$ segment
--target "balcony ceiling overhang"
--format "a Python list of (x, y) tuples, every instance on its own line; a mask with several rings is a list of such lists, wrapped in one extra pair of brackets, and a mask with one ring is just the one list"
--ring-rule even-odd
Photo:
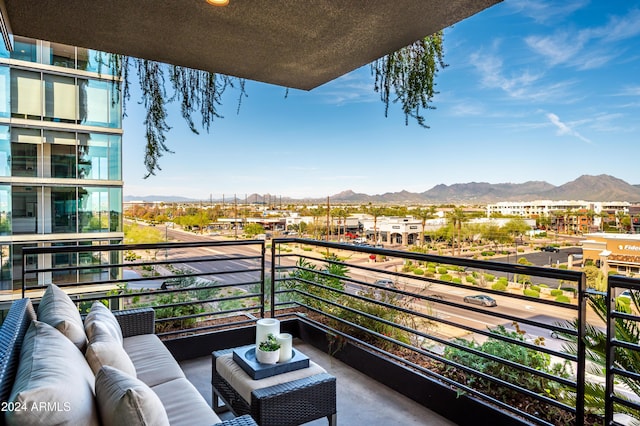
[(227, 7), (213, 7), (204, 0), (172, 0), (168, 1), (130, 0), (88, 1), (84, 0), (0, 0), (6, 7), (1, 13), (12, 34), (142, 58), (294, 88), (310, 90), (411, 43), (420, 38), (452, 25), (503, 0), (312, 0), (231, 0)]

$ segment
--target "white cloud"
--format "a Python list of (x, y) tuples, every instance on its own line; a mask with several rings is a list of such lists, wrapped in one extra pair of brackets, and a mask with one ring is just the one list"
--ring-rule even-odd
[(525, 43), (536, 53), (544, 57), (550, 66), (563, 65), (574, 67), (580, 70), (599, 68), (624, 54), (624, 50), (615, 47), (616, 42), (640, 35), (640, 10), (634, 9), (624, 16), (612, 16), (607, 23), (598, 27), (585, 28), (580, 30), (570, 29), (562, 29), (549, 36), (530, 36), (525, 38)]
[(581, 140), (587, 143), (592, 144), (591, 140), (590, 140), (583, 136), (567, 124), (561, 121), (559, 117), (555, 114), (551, 113), (547, 113), (546, 116), (551, 123), (557, 128), (557, 134), (562, 136), (563, 135), (568, 135), (576, 137)]
[[(357, 103), (363, 103), (376, 102), (380, 96), (373, 89), (373, 81), (370, 75), (364, 73), (364, 69), (357, 72), (349, 73), (333, 81), (322, 87), (315, 90), (316, 93), (321, 95), (326, 103), (338, 105), (343, 105)], [(368, 68), (365, 70), (368, 72)]]
[(509, 0), (504, 3), (513, 9), (517, 12), (529, 17), (538, 23), (551, 24), (568, 16), (589, 4), (589, 0), (582, 0), (570, 1), (564, 0), (560, 1), (556, 0)]

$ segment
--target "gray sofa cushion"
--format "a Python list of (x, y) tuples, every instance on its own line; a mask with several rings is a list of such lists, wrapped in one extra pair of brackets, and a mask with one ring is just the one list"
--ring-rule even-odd
[(54, 284), (50, 284), (44, 294), (39, 304), (37, 314), (38, 320), (46, 323), (57, 329), (69, 338), (83, 353), (86, 347), (87, 339), (81, 317), (77, 307), (66, 293)]
[(148, 386), (139, 380), (117, 369), (105, 365), (98, 372), (96, 376), (96, 398), (100, 411), (103, 426), (169, 426), (169, 419), (160, 399)]
[(171, 426), (197, 426), (214, 425), (221, 421), (195, 387), (185, 378), (180, 378), (151, 387), (156, 394), (157, 394), (166, 410)]
[(109, 308), (108, 308), (101, 302), (98, 301), (93, 303), (91, 310), (87, 315), (84, 322), (84, 329), (90, 345), (95, 337), (96, 333), (100, 334), (107, 333), (111, 336), (121, 345), (123, 344), (123, 337), (121, 328), (117, 320)]
[(177, 362), (168, 350), (156, 335), (150, 334), (126, 337), (123, 344), (124, 348), (135, 367), (137, 377), (151, 387), (163, 383), (179, 378), (185, 378), (184, 374)]
[(99, 421), (94, 399), (94, 377), (83, 355), (73, 343), (54, 328), (43, 322), (33, 321), (24, 337), (20, 362), (9, 401), (17, 403), (26, 410), (16, 410), (5, 413), (7, 425), (36, 425), (49, 424), (74, 426), (79, 424), (88, 425), (98, 425)]

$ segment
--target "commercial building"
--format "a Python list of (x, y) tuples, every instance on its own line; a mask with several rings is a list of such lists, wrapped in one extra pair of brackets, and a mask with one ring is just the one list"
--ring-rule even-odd
[(586, 235), (587, 239), (582, 242), (583, 246), (583, 254), (585, 262), (589, 260), (594, 264), (600, 267), (607, 273), (611, 271), (624, 275), (636, 275), (640, 274), (640, 234), (623, 234), (595, 233)]
[[(72, 255), (59, 255), (54, 258), (27, 259), (28, 263), (43, 267), (73, 264), (106, 264), (115, 259), (105, 259), (99, 252), (99, 245), (122, 242), (122, 173), (121, 169), (122, 111), (117, 81), (105, 55), (96, 51), (21, 37), (14, 37), (14, 50), (10, 53), (0, 43), (0, 254), (1, 276), (0, 289), (4, 292), (19, 288), (22, 282), (22, 248), (26, 246), (96, 245), (96, 252), (81, 258)], [(82, 280), (95, 273), (105, 273), (103, 268), (87, 269), (86, 277), (74, 276), (68, 278)], [(50, 279), (45, 273), (37, 277), (26, 277), (44, 284)]]

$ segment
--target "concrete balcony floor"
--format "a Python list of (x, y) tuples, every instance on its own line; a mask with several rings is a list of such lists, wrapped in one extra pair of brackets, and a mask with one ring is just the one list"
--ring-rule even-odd
[[(337, 416), (339, 425), (352, 426), (365, 425), (369, 426), (382, 425), (425, 426), (452, 426), (456, 424), (437, 414), (326, 354), (298, 339), (294, 339), (294, 346), (337, 378), (337, 402), (338, 412)], [(211, 357), (207, 356), (181, 362), (181, 366), (189, 380), (193, 383), (210, 405), (212, 401), (211, 380)], [(305, 425), (324, 426), (328, 424), (327, 419), (323, 417)], [(225, 413), (221, 415), (223, 420), (233, 417), (231, 413)]]

